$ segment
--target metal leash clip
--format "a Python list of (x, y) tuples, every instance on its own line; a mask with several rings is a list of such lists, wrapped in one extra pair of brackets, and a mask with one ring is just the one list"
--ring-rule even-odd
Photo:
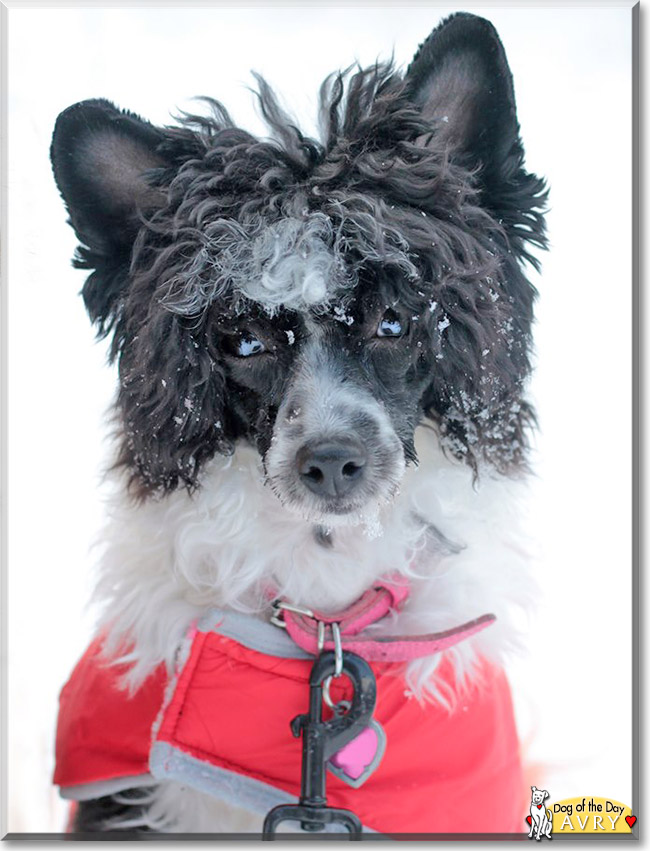
[[(338, 705), (333, 702), (330, 695), (330, 686), (332, 679), (340, 677), (342, 672), (343, 656), (340, 624), (334, 622), (327, 624), (323, 621), (317, 620), (317, 647), (319, 655), (323, 653), (326, 637), (326, 626), (330, 627), (334, 644), (335, 664), (334, 673), (323, 682), (323, 697), (327, 705), (334, 710), (338, 710)], [(312, 610), (276, 599), (272, 603), (272, 613), (270, 619), (270, 623), (283, 629), (287, 629), (286, 623), (282, 615), (283, 610), (306, 616), (316, 620), (315, 615)]]
[(340, 624), (335, 622), (327, 624), (323, 621), (317, 620), (315, 614), (311, 609), (288, 603), (280, 599), (275, 599), (271, 604), (271, 612), (270, 623), (276, 626), (286, 630), (287, 626), (283, 616), (283, 610), (288, 611), (314, 619), (317, 623), (317, 647), (319, 656), (324, 651), (326, 626), (331, 629), (335, 655), (335, 670), (333, 676), (328, 678), (324, 686), (325, 700), (328, 706), (334, 708), (329, 695), (329, 688), (332, 677), (340, 677), (342, 670), (342, 646)]
[[(330, 626), (334, 643), (335, 669), (333, 674), (325, 679), (323, 683), (323, 699), (328, 706), (336, 711), (338, 709), (338, 705), (334, 703), (330, 695), (330, 686), (333, 679), (341, 676), (343, 668), (343, 655), (340, 628), (339, 623), (331, 623)], [(325, 641), (325, 624), (319, 620), (318, 625), (318, 652), (322, 653)]]
[[(298, 804), (281, 805), (270, 810), (265, 819), (262, 839), (274, 840), (279, 823), (297, 820), (303, 830), (309, 832), (323, 831), (329, 824), (340, 823), (347, 829), (351, 839), (360, 840), (362, 831), (361, 822), (355, 814), (345, 809), (328, 807), (326, 796), (326, 764), (329, 758), (351, 741), (370, 723), (376, 702), (376, 680), (368, 663), (356, 654), (341, 651), (339, 625), (332, 625), (336, 650), (321, 653), (312, 669), (309, 682), (310, 690), (309, 713), (296, 716), (290, 723), (293, 736), (303, 736), (302, 759), (301, 792)], [(325, 722), (322, 717), (325, 686), (334, 677), (344, 674), (349, 678), (354, 689), (351, 702), (342, 702), (336, 706), (334, 716)]]

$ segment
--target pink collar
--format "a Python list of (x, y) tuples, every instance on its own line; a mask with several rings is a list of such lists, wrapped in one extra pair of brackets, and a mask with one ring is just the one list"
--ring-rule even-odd
[(308, 653), (316, 655), (322, 650), (335, 650), (333, 631), (326, 625), (339, 624), (342, 649), (354, 652), (368, 661), (383, 661), (387, 662), (408, 661), (440, 652), (481, 631), (497, 619), (493, 614), (486, 614), (453, 628), (441, 632), (418, 635), (399, 635), (364, 637), (360, 635), (367, 627), (383, 618), (392, 610), (398, 611), (410, 592), (408, 581), (403, 577), (393, 576), (379, 580), (354, 603), (342, 612), (331, 615), (295, 606), (283, 600), (274, 602), (274, 623), (285, 628), (294, 642)]

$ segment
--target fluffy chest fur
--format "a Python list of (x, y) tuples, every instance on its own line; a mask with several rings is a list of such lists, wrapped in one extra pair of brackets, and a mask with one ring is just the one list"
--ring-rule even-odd
[[(336, 611), (350, 604), (379, 577), (398, 571), (411, 579), (413, 591), (402, 613), (375, 630), (413, 633), (443, 630), (489, 611), (497, 615), (497, 624), (453, 651), (461, 681), (477, 650), (496, 659), (515, 638), (511, 621), (512, 605), (525, 604), (529, 592), (528, 553), (521, 518), (525, 497), (525, 482), (488, 474), (476, 484), (468, 467), (445, 456), (434, 430), (422, 427), (418, 432), (419, 468), (408, 470), (395, 501), (366, 523), (332, 529), (328, 541), (322, 541), (313, 524), (288, 514), (266, 486), (258, 455), (251, 447), (241, 447), (230, 459), (215, 459), (206, 469), (201, 488), (192, 495), (182, 492), (137, 506), (119, 494), (114, 501), (105, 534), (98, 596), (105, 607), (103, 621), (110, 628), (111, 651), (125, 639), (134, 642), (126, 657), (134, 664), (127, 680), (133, 688), (162, 660), (172, 667), (176, 649), (189, 623), (209, 607), (224, 607), (270, 617), (267, 592), (271, 587), (295, 603)], [(410, 663), (406, 677), (417, 693), (435, 692), (435, 659)]]

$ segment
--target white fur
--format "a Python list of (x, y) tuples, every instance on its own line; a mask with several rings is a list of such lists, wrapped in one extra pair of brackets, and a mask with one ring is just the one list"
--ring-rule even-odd
[(253, 274), (249, 274), (241, 280), (240, 288), (244, 295), (261, 304), (271, 311), (282, 306), (300, 310), (328, 303), (337, 290), (349, 283), (345, 268), (330, 247), (334, 239), (331, 221), (324, 213), (313, 213), (303, 219), (286, 218), (264, 228), (256, 240), (252, 253), (254, 260)]
[[(421, 427), (416, 434), (420, 466), (407, 469), (397, 498), (379, 511), (379, 526), (336, 527), (330, 549), (315, 540), (313, 525), (288, 512), (265, 484), (257, 451), (242, 445), (231, 459), (215, 458), (205, 470), (201, 487), (192, 497), (182, 490), (160, 500), (136, 505), (117, 494), (104, 540), (97, 596), (104, 606), (102, 624), (110, 629), (108, 651), (129, 645), (121, 660), (133, 663), (125, 684), (134, 690), (161, 661), (172, 670), (176, 650), (190, 622), (211, 606), (226, 607), (267, 618), (269, 613), (264, 591), (271, 585), (293, 602), (333, 611), (351, 604), (376, 578), (396, 570), (411, 578), (412, 592), (401, 614), (374, 627), (377, 632), (421, 633), (446, 629), (488, 612), (497, 614), (497, 623), (447, 653), (454, 663), (460, 692), (464, 681), (472, 675), (478, 654), (498, 662), (517, 639), (512, 612), (529, 599), (526, 539), (519, 526), (525, 483), (485, 473), (474, 486), (469, 468), (444, 456), (433, 428)], [(217, 804), (187, 789), (181, 797), (171, 795), (165, 785), (158, 793), (172, 810), (162, 809), (176, 830), (194, 830), (207, 819), (213, 830), (232, 830)], [(432, 699), (453, 707), (454, 696), (442, 690), (435, 674), (438, 656), (410, 663), (405, 672), (405, 691), (421, 699)], [(198, 822), (190, 815), (195, 805), (203, 814)], [(212, 822), (205, 813), (220, 810)], [(191, 807), (180, 802), (189, 798), (194, 802)]]

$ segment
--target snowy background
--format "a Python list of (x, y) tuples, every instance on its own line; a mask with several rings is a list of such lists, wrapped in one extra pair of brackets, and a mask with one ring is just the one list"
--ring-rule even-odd
[(535, 569), (541, 589), (539, 611), (530, 626), (530, 654), (511, 665), (521, 733), (535, 784), (549, 788), (553, 799), (597, 794), (632, 804), (631, 758), (631, 11), (626, 8), (494, 8), (466, 3), (461, 6), (333, 8), (38, 9), (12, 8), (9, 17), (8, 533), (9, 565), (8, 830), (15, 832), (59, 831), (65, 812), (50, 784), (58, 690), (86, 644), (93, 618), (84, 608), (90, 586), (91, 544), (102, 517), (100, 474), (106, 449), (103, 415), (112, 398), (115, 376), (104, 364), (105, 345), (96, 345), (78, 294), (84, 275), (68, 268), (75, 244), (51, 175), (48, 158), (49, 138), (57, 113), (75, 101), (102, 95), (160, 124), (177, 108), (191, 108), (191, 96), (206, 94), (222, 99), (240, 125), (261, 132), (249, 90), (251, 69), (260, 71), (283, 96), (306, 130), (314, 126), (316, 89), (326, 74), (357, 59), (364, 65), (394, 53), (397, 63), (408, 64), (419, 44), (443, 16), (461, 8), (484, 15), (495, 24), (504, 42), (514, 77), (528, 169), (546, 176), (551, 186), (550, 251), (538, 278), (537, 370), (530, 389), (541, 415), (530, 512), (541, 555)]

